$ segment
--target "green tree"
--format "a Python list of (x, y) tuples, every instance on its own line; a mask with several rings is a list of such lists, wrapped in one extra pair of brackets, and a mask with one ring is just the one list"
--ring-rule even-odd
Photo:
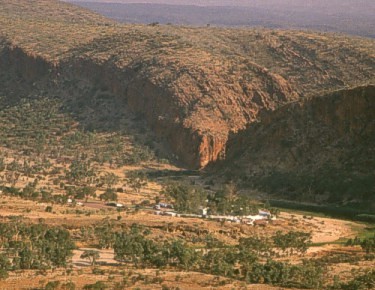
[(124, 232), (116, 233), (115, 236), (114, 250), (116, 259), (133, 263), (137, 268), (141, 264), (144, 266), (153, 262), (154, 255), (160, 252), (160, 250), (157, 244), (151, 240), (145, 238), (142, 233), (140, 233), (137, 226), (133, 226), (130, 232)]
[(232, 249), (221, 249), (219, 250), (210, 250), (207, 254), (203, 256), (201, 266), (204, 271), (216, 275), (233, 277), (234, 273), (235, 267), (238, 261), (238, 254), (236, 250)]
[(11, 268), (11, 263), (6, 255), (2, 253), (0, 253), (0, 280), (8, 278), (8, 270), (12, 269)]
[(135, 171), (127, 173), (127, 177), (126, 181), (128, 186), (138, 193), (142, 187), (146, 186), (147, 184), (147, 177), (145, 173), (144, 172), (140, 172)]
[(101, 181), (102, 180), (104, 184), (106, 184), (108, 188), (113, 188), (111, 187), (118, 183), (119, 179), (119, 177), (113, 173), (110, 173), (106, 172), (104, 176), (101, 177)]
[(88, 259), (90, 262), (93, 267), (96, 263), (97, 259), (101, 258), (100, 257), (100, 255), (98, 251), (92, 250), (86, 250), (81, 254), (80, 258), (84, 259)]
[(12, 255), (12, 259), (10, 260), (12, 269), (45, 269), (53, 267), (59, 267), (66, 266), (68, 258), (72, 256), (72, 251), (75, 247), (68, 231), (64, 229), (56, 227), (48, 227), (44, 224), (25, 225), (18, 220), (15, 220), (5, 224), (0, 224), (0, 236), (5, 253), (6, 254), (10, 253)]
[(185, 244), (185, 243), (180, 240), (175, 240), (171, 243), (170, 248), (170, 254), (169, 258), (176, 261), (177, 262), (176, 264), (182, 267), (186, 270), (189, 270), (199, 262), (201, 257), (200, 257), (199, 253)]
[(254, 237), (251, 237), (247, 238), (240, 238), (238, 247), (241, 254), (242, 253), (246, 256), (253, 256), (250, 254), (253, 254), (258, 257), (266, 257), (264, 258), (270, 257), (274, 254), (272, 241), (268, 238)]
[(361, 248), (368, 254), (374, 252), (375, 252), (375, 234), (374, 236), (369, 238), (363, 239), (360, 243)]
[(103, 290), (108, 288), (106, 284), (105, 283), (101, 281), (98, 281), (93, 284), (88, 284), (83, 287), (84, 290)]
[(118, 197), (118, 196), (116, 192), (113, 188), (107, 188), (104, 193), (99, 196), (100, 200), (102, 200), (109, 201), (109, 200), (113, 201), (117, 201)]
[(70, 166), (68, 171), (66, 173), (66, 177), (67, 179), (70, 183), (75, 182), (81, 182), (87, 180), (92, 177), (95, 177), (96, 174), (94, 169), (89, 161), (75, 160), (73, 160)]
[(95, 227), (95, 234), (98, 239), (100, 247), (108, 249), (113, 247), (115, 240), (114, 226), (112, 222), (110, 222), (106, 220), (99, 225)]
[(206, 205), (207, 194), (199, 188), (194, 187), (181, 184), (170, 184), (165, 187), (162, 193), (174, 200), (174, 206), (177, 211), (191, 213), (199, 213), (199, 207)]
[(274, 237), (273, 235), (273, 241), (275, 246), (279, 248), (285, 253), (289, 255), (291, 255), (295, 252), (302, 254), (303, 254), (307, 251), (308, 247), (308, 246), (311, 242), (311, 233), (307, 233), (296, 231), (291, 231), (285, 234), (284, 234), (280, 231), (278, 231)]
[(75, 192), (74, 197), (77, 199), (84, 199), (87, 201), (89, 197), (95, 197), (96, 195), (96, 191), (95, 187), (85, 186), (84, 187), (78, 188)]

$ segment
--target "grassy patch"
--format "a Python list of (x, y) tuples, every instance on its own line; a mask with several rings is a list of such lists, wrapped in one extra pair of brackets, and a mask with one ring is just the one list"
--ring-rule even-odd
[(358, 220), (357, 216), (363, 214), (370, 214), (370, 212), (368, 211), (351, 207), (324, 205), (308, 204), (295, 202), (284, 200), (269, 200), (270, 205), (281, 209), (285, 211), (289, 211), (309, 215), (324, 217), (330, 217), (343, 219), (348, 220)]

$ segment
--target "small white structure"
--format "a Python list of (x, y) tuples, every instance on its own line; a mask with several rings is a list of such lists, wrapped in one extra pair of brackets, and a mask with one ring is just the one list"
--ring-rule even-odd
[(167, 208), (172, 209), (175, 207), (173, 205), (165, 203), (159, 203), (158, 205), (162, 208)]
[(115, 202), (110, 202), (105, 204), (108, 206), (110, 206), (119, 208), (123, 208), (125, 206), (123, 204)]
[(259, 213), (257, 213), (261, 216), (265, 217), (266, 218), (270, 218), (271, 217), (271, 213), (268, 211), (263, 210), (259, 210)]
[(208, 210), (209, 209), (201, 206), (199, 209), (199, 214), (203, 216), (207, 216)]

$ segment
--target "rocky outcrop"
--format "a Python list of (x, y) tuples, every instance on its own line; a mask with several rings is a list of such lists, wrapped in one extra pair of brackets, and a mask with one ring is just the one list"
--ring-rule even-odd
[[(245, 166), (249, 169), (259, 167), (264, 168), (268, 167), (286, 169), (302, 166), (318, 166), (330, 159), (330, 162), (339, 162), (343, 154), (350, 155), (354, 147), (368, 146), (364, 150), (375, 150), (369, 141), (375, 137), (375, 86), (369, 85), (346, 90), (339, 91), (320, 97), (314, 97), (301, 101), (290, 103), (274, 111), (263, 111), (260, 115), (260, 121), (250, 125), (244, 130), (232, 136), (228, 142), (227, 155), (228, 160)], [(369, 162), (373, 156), (357, 156)], [(363, 170), (367, 170), (363, 162), (357, 165)]]
[[(156, 134), (166, 140), (169, 146), (179, 160), (189, 168), (200, 168), (205, 166), (210, 162), (219, 158), (224, 151), (229, 130), (228, 126), (220, 120), (220, 116), (212, 116), (219, 121), (213, 124), (214, 129), (210, 130), (203, 124), (196, 125), (193, 120), (187, 123), (180, 114), (184, 111), (184, 104), (178, 103), (178, 96), (172, 91), (161, 88), (151, 80), (138, 75), (136, 71), (130, 69), (122, 70), (109, 63), (99, 64), (87, 59), (72, 59), (56, 64), (52, 64), (38, 56), (29, 55), (20, 48), (6, 44), (1, 52), (0, 67), (12, 71), (28, 83), (42, 83), (40, 86), (46, 89), (51, 94), (55, 91), (61, 91), (66, 84), (66, 80), (78, 80), (85, 81), (94, 86), (103, 88), (112, 94), (126, 109), (130, 109), (133, 113), (142, 115)], [(257, 106), (266, 106), (267, 94), (247, 91), (247, 95), (256, 98), (260, 102)], [(292, 90), (285, 84), (280, 84), (279, 92), (285, 102), (290, 95), (294, 96)], [(233, 129), (243, 127), (246, 122), (243, 118)], [(253, 120), (257, 110), (256, 106), (252, 118)], [(265, 76), (271, 80), (274, 76)], [(242, 108), (245, 112), (247, 108)]]
[(229, 174), (234, 178), (242, 180), (247, 187), (254, 187), (265, 190), (270, 193), (278, 193), (295, 198), (308, 194), (317, 194), (309, 197), (314, 199), (320, 195), (333, 201), (341, 199), (351, 199), (366, 200), (370, 203), (375, 200), (375, 85), (368, 85), (339, 91), (322, 96), (313, 97), (306, 100), (290, 103), (274, 111), (265, 111), (260, 114), (260, 121), (250, 125), (244, 130), (230, 137), (227, 148), (226, 161), (216, 164), (216, 168)]
[(0, 51), (0, 68), (4, 70), (6, 69), (10, 69), (15, 72), (21, 77), (28, 82), (38, 81), (44, 78), (51, 70), (52, 66), (46, 61), (42, 58), (38, 56), (34, 56), (26, 54), (22, 49), (17, 47), (13, 47), (8, 43), (4, 41), (2, 49)]

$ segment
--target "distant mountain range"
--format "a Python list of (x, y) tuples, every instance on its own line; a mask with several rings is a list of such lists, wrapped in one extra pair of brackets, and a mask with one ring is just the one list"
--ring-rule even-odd
[(302, 29), (339, 32), (375, 38), (375, 2), (371, 0), (334, 0), (330, 1), (318, 0), (313, 1), (291, 0), (256, 0), (252, 1), (236, 0), (202, 1), (194, 0), (188, 1), (180, 0), (69, 0), (66, 2), (72, 2), (93, 10), (101, 14), (121, 22), (138, 23), (147, 23), (158, 22), (164, 24), (168, 23), (184, 25), (196, 25), (200, 26), (208, 24), (218, 26), (258, 26), (272, 28)]

